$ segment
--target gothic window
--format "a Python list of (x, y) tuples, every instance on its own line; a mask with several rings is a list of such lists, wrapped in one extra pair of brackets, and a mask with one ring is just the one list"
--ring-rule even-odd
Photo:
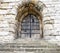
[(32, 15), (29, 14), (29, 15), (25, 17), (22, 21), (21, 26), (21, 30), (20, 35), (21, 33), (21, 38), (24, 38), (29, 37), (30, 38), (35, 36), (36, 35), (40, 35), (40, 26), (38, 18), (36, 16)]

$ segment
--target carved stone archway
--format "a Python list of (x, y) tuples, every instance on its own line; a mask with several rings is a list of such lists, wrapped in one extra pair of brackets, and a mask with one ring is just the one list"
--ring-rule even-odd
[[(41, 8), (39, 9), (38, 10), (38, 5), (36, 8), (36, 4), (31, 1), (26, 3), (25, 3), (20, 6), (18, 6), (18, 10), (17, 8), (18, 12), (16, 18), (18, 26), (17, 25), (17, 37), (19, 37), (18, 33), (21, 31), (21, 26), (18, 25), (21, 25), (21, 23), (24, 17), (30, 14), (34, 15), (39, 19), (40, 25), (40, 38), (43, 38), (43, 23), (42, 19), (43, 21), (42, 10), (40, 10), (44, 8), (39, 7)], [(44, 6), (44, 4), (41, 5)]]

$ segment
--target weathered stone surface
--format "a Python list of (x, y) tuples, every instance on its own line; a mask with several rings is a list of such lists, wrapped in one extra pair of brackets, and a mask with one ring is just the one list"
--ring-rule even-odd
[[(39, 38), (39, 41), (32, 43), (34, 42), (28, 40), (36, 40), (34, 39), (28, 39), (27, 37), (26, 41), (23, 41), (26, 39), (23, 40), (21, 39), (13, 41), (15, 39), (17, 28), (18, 24), (17, 26), (17, 21), (15, 20), (17, 15), (17, 11), (19, 11), (17, 9), (20, 4), (21, 6), (21, 2), (23, 1), (24, 3), (24, 0), (4, 0), (0, 0), (0, 43), (1, 43), (13, 42), (11, 44), (9, 43), (8, 44), (4, 46), (3, 44), (2, 48), (0, 45), (0, 53), (60, 53), (60, 47), (55, 47), (51, 46), (48, 48), (49, 47), (45, 48), (43, 48), (50, 45), (45, 43), (47, 42), (41, 41)], [(43, 28), (44, 26), (43, 31), (43, 39), (47, 40), (49, 43), (60, 45), (60, 0), (39, 0), (41, 1), (46, 5), (46, 9), (44, 9), (42, 14), (43, 16)], [(23, 47), (24, 45), (28, 45), (24, 48)], [(21, 42), (24, 42), (24, 43), (26, 42), (28, 43), (24, 44)], [(19, 48), (15, 49), (17, 48), (12, 48), (15, 47), (15, 46)], [(34, 45), (31, 47), (29, 46)], [(20, 47), (18, 46), (22, 46), (22, 47)], [(38, 48), (35, 48), (36, 46)], [(28, 0), (25, 1), (27, 2)], [(46, 44), (45, 46), (43, 45)], [(11, 48), (9, 47), (12, 46)], [(21, 45), (19, 44), (21, 43)], [(32, 48), (33, 46), (34, 48)], [(36, 36), (37, 38), (37, 35)], [(18, 42), (20, 43), (17, 43)], [(16, 43), (18, 44), (15, 44)], [(40, 46), (42, 47), (39, 47)], [(29, 47), (31, 48), (28, 48)], [(57, 48), (59, 49), (56, 49)], [(8, 50), (10, 51), (7, 51)], [(21, 50), (23, 51), (20, 51)], [(26, 52), (27, 51), (29, 52)]]
[[(40, 40), (32, 40), (26, 41), (27, 39), (22, 40), (24, 39), (18, 39), (17, 41), (17, 39), (12, 42), (14, 43), (7, 43), (4, 45), (0, 45), (0, 52), (6, 52), (7, 50), (8, 53), (12, 52), (10, 53), (14, 53), (17, 52), (15, 53), (19, 52), (17, 53), (22, 52), (27, 53), (25, 52), (29, 53), (27, 52), (32, 53), (30, 52), (35, 53), (41, 53), (39, 52), (44, 53), (44, 52), (49, 53), (47, 52), (51, 53), (55, 52), (56, 53), (58, 52), (59, 53), (60, 51), (59, 52), (60, 49), (57, 48), (60, 48), (56, 45), (50, 44), (47, 42), (43, 40), (38, 41)], [(22, 41), (22, 42), (21, 43), (21, 41)], [(4, 47), (3, 48), (3, 46), (4, 46)], [(2, 49), (3, 49), (3, 50), (2, 51)]]
[(18, 0), (4, 0), (1, 2), (16, 2), (20, 0)]

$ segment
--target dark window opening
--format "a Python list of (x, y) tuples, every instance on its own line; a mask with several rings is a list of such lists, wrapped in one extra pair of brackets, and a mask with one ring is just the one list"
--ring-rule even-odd
[(21, 33), (21, 38), (29, 37), (30, 38), (35, 35), (40, 35), (40, 24), (38, 18), (33, 15), (29, 15), (25, 17), (22, 21), (21, 26), (21, 30), (20, 35)]

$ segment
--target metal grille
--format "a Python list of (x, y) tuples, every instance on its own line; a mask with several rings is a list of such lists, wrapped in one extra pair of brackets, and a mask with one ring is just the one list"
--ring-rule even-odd
[(40, 33), (40, 26), (38, 18), (33, 15), (30, 14), (24, 18), (21, 25), (21, 33), (20, 33), (22, 38), (29, 37), (30, 38), (35, 36), (33, 35), (39, 35)]

